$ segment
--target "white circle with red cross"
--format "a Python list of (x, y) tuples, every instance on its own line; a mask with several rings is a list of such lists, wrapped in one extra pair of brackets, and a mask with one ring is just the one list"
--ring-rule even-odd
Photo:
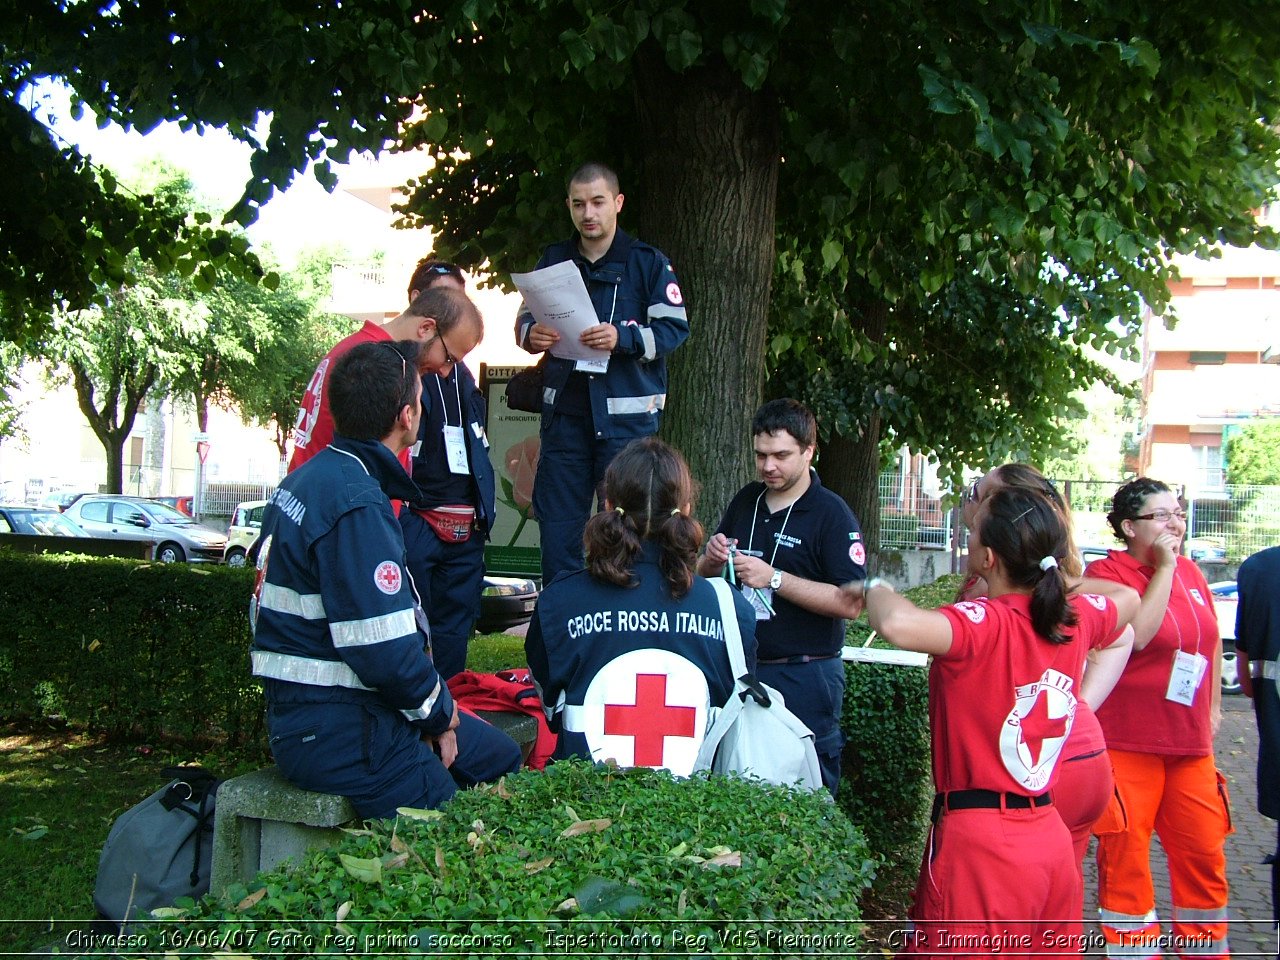
[(649, 648), (629, 652), (610, 661), (597, 672), (587, 689), (581, 709), (579, 731), (585, 736), (594, 761), (614, 760), (619, 766), (664, 768), (678, 776), (690, 775), (708, 725), (709, 687), (701, 669), (685, 657), (669, 651)]
[(375, 570), (373, 578), (375, 584), (380, 591), (388, 595), (394, 595), (400, 591), (402, 583), (402, 574), (400, 565), (388, 559), (379, 564)]
[(1016, 688), (1015, 704), (1002, 725), (1000, 736), (1000, 755), (1005, 768), (1018, 783), (1034, 793), (1039, 793), (1049, 785), (1053, 772), (1074, 720), (1077, 702), (1071, 677), (1051, 668), (1045, 671), (1039, 680)]

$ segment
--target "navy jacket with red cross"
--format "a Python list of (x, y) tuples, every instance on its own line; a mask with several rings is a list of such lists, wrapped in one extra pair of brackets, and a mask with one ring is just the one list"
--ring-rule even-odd
[[(622, 766), (663, 767), (679, 775), (689, 774), (715, 708), (723, 707), (734, 687), (717, 596), (709, 581), (695, 575), (691, 589), (683, 598), (673, 598), (657, 564), (655, 548), (646, 543), (644, 557), (634, 567), (636, 586), (622, 587), (597, 580), (584, 570), (561, 576), (543, 590), (526, 636), (526, 658), (551, 728), (561, 734), (556, 758), (576, 756), (602, 761), (612, 759)], [(735, 611), (748, 668), (755, 669), (754, 611), (735, 591)]]
[[(600, 323), (613, 324), (619, 335), (604, 375), (575, 374), (575, 362), (545, 354), (544, 373), (543, 416), (549, 416), (554, 410), (587, 414), (587, 395), (596, 434), (598, 438), (633, 438), (655, 434), (666, 402), (667, 374), (665, 358), (686, 340), (690, 332), (683, 297), (671, 263), (660, 250), (631, 237), (619, 228), (607, 253), (593, 264), (585, 259), (578, 248), (578, 237), (547, 247), (534, 269), (572, 260), (581, 273)], [(515, 325), (516, 342), (529, 351), (526, 336), (535, 319), (522, 303)]]
[(418, 625), (425, 623), (405, 567), (405, 549), (400, 525), (388, 497), (412, 501), (421, 494), (392, 453), (381, 442), (352, 440), (338, 435), (329, 446), (287, 476), (272, 495), (264, 513), (256, 584), (250, 613), (254, 636), (251, 658), (254, 675), (262, 678), (269, 703), (377, 702), (399, 712), (408, 722), (431, 735), (448, 728), (454, 711), (453, 700), (425, 650), (426, 635)]

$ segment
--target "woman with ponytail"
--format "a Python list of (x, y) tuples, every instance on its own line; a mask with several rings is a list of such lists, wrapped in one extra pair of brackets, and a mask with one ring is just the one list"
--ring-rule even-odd
[[(691, 772), (713, 709), (723, 706), (734, 688), (718, 594), (709, 582), (694, 572), (704, 530), (691, 515), (694, 485), (685, 461), (674, 448), (653, 437), (633, 441), (614, 458), (604, 475), (604, 509), (588, 520), (584, 535), (586, 569), (561, 576), (543, 589), (526, 637), (525, 652), (552, 729), (560, 734), (556, 758), (576, 756), (628, 766), (662, 767), (682, 776)], [(755, 667), (755, 613), (738, 591), (729, 591), (749, 670)]]
[(1138, 604), (1094, 594), (1072, 594), (1062, 569), (1069, 556), (1069, 532), (1059, 509), (1043, 493), (1006, 487), (986, 496), (973, 513), (968, 559), (969, 572), (986, 580), (986, 596), (933, 610), (920, 609), (878, 579), (847, 585), (851, 603), (863, 599), (872, 628), (897, 647), (931, 654), (929, 695), (935, 795), (932, 825), (911, 914), (915, 927), (906, 954), (1057, 952), (1083, 946), (1080, 875), (1073, 864), (1071, 838), (1053, 804), (1051, 792), (1080, 698), (1079, 680), (1088, 650), (1109, 645)]
[[(1083, 863), (1094, 824), (1116, 803), (1115, 782), (1103, 732), (1094, 713), (1118, 682), (1132, 650), (1132, 630), (1126, 626), (1119, 641), (1105, 648), (1090, 650), (1070, 735), (1059, 760), (1059, 773), (1053, 795), (1054, 803), (1072, 838), (1074, 859), (1083, 879)], [(1012, 488), (1043, 494), (1060, 514), (1067, 533), (1067, 552), (1059, 567), (1072, 588), (1102, 594), (1132, 606), (1137, 603), (1137, 594), (1128, 587), (1104, 579), (1081, 580), (1082, 565), (1074, 541), (1070, 511), (1054, 484), (1032, 465), (1020, 463), (1009, 463), (996, 467), (972, 482), (965, 493), (961, 508), (966, 524), (972, 527), (980, 503), (999, 489)], [(966, 581), (956, 600), (974, 600), (988, 595), (987, 583), (975, 574)]]

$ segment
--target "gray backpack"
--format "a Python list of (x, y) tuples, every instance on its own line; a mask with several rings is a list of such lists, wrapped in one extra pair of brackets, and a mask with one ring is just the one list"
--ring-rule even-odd
[(94, 892), (94, 904), (102, 918), (123, 924), (147, 917), (152, 909), (170, 906), (180, 897), (198, 899), (209, 891), (215, 797), (220, 781), (208, 771), (198, 767), (176, 767), (164, 769), (163, 774), (175, 779), (120, 816), (113, 825), (101, 853)]

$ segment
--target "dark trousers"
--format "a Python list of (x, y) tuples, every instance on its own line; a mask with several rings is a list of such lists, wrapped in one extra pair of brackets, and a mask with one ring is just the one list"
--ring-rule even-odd
[(459, 543), (442, 542), (428, 523), (407, 507), (400, 514), (406, 549), (408, 568), (431, 628), (433, 663), (445, 680), (465, 670), (468, 642), (480, 613), (484, 574), (484, 541), (481, 534), (473, 531), (469, 540)]
[(543, 586), (549, 584), (559, 572), (577, 570), (583, 568), (583, 532), (607, 468), (614, 456), (634, 438), (596, 438), (590, 416), (555, 413), (543, 420), (539, 459), (533, 494), (533, 508), (539, 524)]
[(268, 728), (273, 756), (284, 778), (302, 789), (348, 796), (362, 818), (394, 817), (397, 806), (434, 809), (450, 799), (458, 788), (495, 780), (520, 768), (520, 749), (509, 736), (479, 719), (462, 713), (457, 731), (458, 757), (447, 769), (431, 747), (399, 712), (377, 703), (322, 702), (268, 704)]

